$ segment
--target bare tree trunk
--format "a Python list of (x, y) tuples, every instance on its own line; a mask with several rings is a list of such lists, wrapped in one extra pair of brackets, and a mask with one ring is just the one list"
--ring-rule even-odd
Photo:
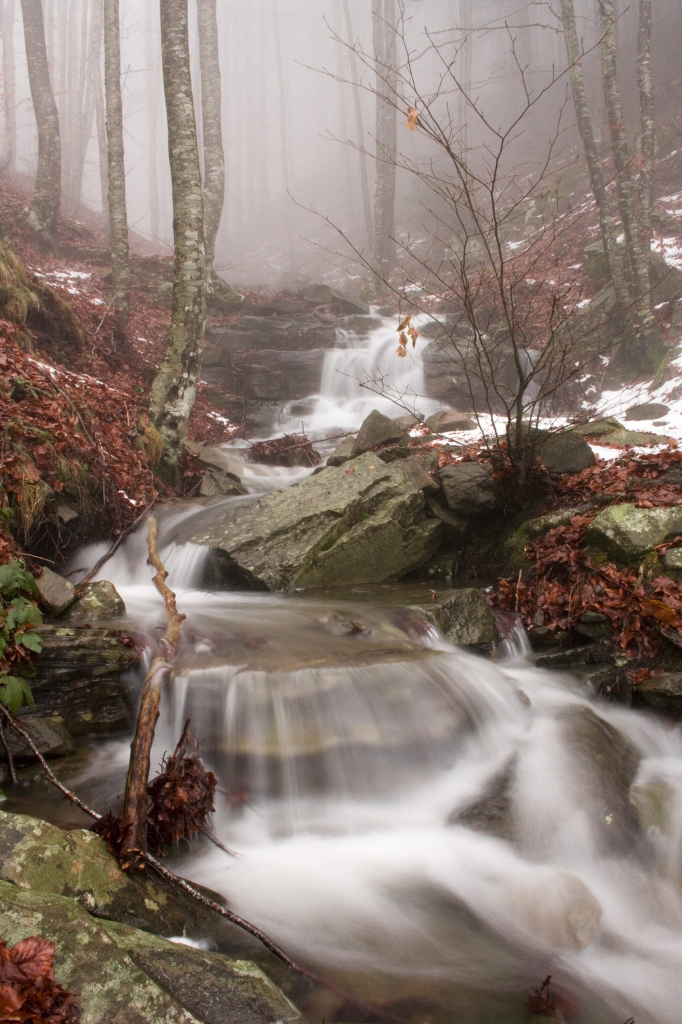
[(112, 303), (116, 307), (118, 328), (122, 332), (126, 330), (130, 306), (130, 274), (123, 133), (120, 57), (120, 35), (119, 0), (104, 0), (104, 53), (105, 75), (106, 127), (108, 158), (108, 196), (113, 292)]
[(348, 0), (343, 0), (343, 6), (349, 50), (350, 67), (353, 90), (357, 143), (364, 216), (368, 245), (372, 245), (373, 232), (366, 156), (360, 91), (356, 57), (354, 47), (354, 41), (350, 11)]
[(289, 170), (287, 136), (288, 130), (284, 72), (281, 47), (277, 0), (273, 1), (275, 44), (280, 100), (280, 147), (283, 181), (285, 196), (284, 200), (288, 251), (289, 251), (289, 267), (292, 272), (296, 265), (291, 208), (291, 200), (289, 188)]
[(14, 0), (5, 0), (2, 9), (3, 71), (4, 75), (4, 111), (5, 133), (5, 153), (2, 164), (3, 172), (7, 171), (11, 174), (15, 171), (16, 157), (16, 137), (17, 133), (16, 118), (16, 98), (14, 41), (15, 5)]
[(385, 280), (390, 274), (394, 253), (394, 235), (396, 160), (395, 62), (396, 42), (395, 0), (372, 0), (373, 33), (376, 73), (376, 160), (374, 206), (373, 263), (379, 281)]
[(216, 239), (223, 211), (225, 192), (225, 164), (222, 133), (221, 112), (221, 87), (216, 0), (197, 0), (201, 85), (204, 163), (204, 223), (207, 281), (211, 282), (214, 275), (213, 265)]
[(655, 153), (655, 123), (654, 94), (651, 69), (652, 0), (639, 0), (639, 21), (637, 67), (640, 99), (641, 135), (640, 204), (640, 243), (646, 257), (649, 269), (651, 265), (652, 220), (654, 197), (653, 173)]
[(602, 36), (601, 47), (603, 86), (613, 152), (619, 207), (625, 238), (631, 281), (638, 314), (644, 327), (649, 327), (651, 319), (648, 270), (648, 260), (640, 245), (639, 227), (634, 204), (633, 189), (630, 170), (630, 156), (617, 78), (615, 20), (613, 0), (598, 0)]
[(86, 155), (92, 133), (95, 112), (94, 95), (94, 65), (100, 58), (102, 35), (102, 11), (99, 3), (95, 3), (91, 12), (89, 31), (85, 31), (87, 26), (86, 19), (87, 8), (83, 13), (83, 28), (81, 70), (79, 86), (79, 96), (78, 117), (79, 127), (76, 139), (76, 154), (73, 171), (72, 194), (73, 214), (77, 217), (81, 197)]
[(150, 391), (150, 411), (165, 443), (160, 467), (167, 475), (176, 474), (180, 445), (185, 436), (197, 389), (202, 360), (206, 298), (205, 262), (203, 216), (203, 198), (190, 67), (187, 0), (160, 0), (163, 70), (168, 126), (168, 139), (173, 199), (175, 255), (172, 316), (166, 352)]
[[(108, 158), (106, 132), (106, 124), (102, 78), (101, 45), (101, 36), (93, 67), (93, 88), (99, 159), (99, 169), (102, 211), (102, 226), (105, 233), (109, 236), (108, 195), (109, 191), (108, 176)], [(101, 27), (103, 20), (103, 0), (95, 0), (97, 16)]]
[(147, 102), (148, 108), (149, 211), (150, 221), (150, 233), (153, 240), (159, 241), (159, 198), (157, 152), (157, 136), (158, 94), (155, 64), (155, 52), (153, 44), (153, 25), (152, 12), (155, 5), (151, 1), (147, 8), (147, 18), (145, 48)]
[(625, 279), (616, 239), (616, 234), (610, 210), (602, 169), (597, 150), (593, 128), (588, 106), (582, 68), (582, 53), (577, 32), (573, 0), (561, 0), (561, 12), (564, 35), (568, 57), (570, 78), (578, 127), (585, 153), (589, 177), (598, 212), (603, 246), (618, 305), (624, 313), (632, 303)]
[(41, 243), (52, 249), (59, 211), (61, 196), (61, 155), (59, 118), (50, 82), (45, 39), (43, 13), (41, 0), (22, 0), (22, 13), (29, 80), (38, 133), (38, 160), (34, 191), (28, 207), (22, 212), (25, 223)]

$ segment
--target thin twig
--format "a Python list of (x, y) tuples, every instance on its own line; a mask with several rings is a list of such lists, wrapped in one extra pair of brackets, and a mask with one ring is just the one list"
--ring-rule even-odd
[(220, 849), (232, 857), (237, 857), (240, 855), (235, 851), (234, 851), (222, 844), (210, 830), (204, 827), (200, 827), (199, 830), (206, 838)]
[(152, 501), (134, 521), (120, 533), (110, 548), (98, 561), (95, 565), (82, 580), (80, 580), (76, 588), (79, 595), (82, 588), (94, 578), (102, 567), (116, 552), (125, 538), (134, 531), (146, 515), (150, 512), (156, 501)]
[(0, 723), (0, 740), (5, 751), (7, 759), (10, 781), (13, 785), (17, 783), (17, 779), (13, 757), (8, 740), (5, 733), (4, 723)]
[(49, 780), (70, 802), (75, 804), (88, 815), (95, 820), (99, 820), (101, 815), (88, 806), (69, 790), (56, 778), (30, 736), (18, 721), (4, 705), (0, 704), (0, 712), (4, 717), (6, 722), (24, 741), (42, 766)]

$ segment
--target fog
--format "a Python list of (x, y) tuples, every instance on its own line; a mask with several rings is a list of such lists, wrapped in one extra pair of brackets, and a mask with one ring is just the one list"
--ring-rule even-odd
[[(343, 0), (219, 0), (218, 9), (226, 179), (225, 207), (217, 240), (216, 269), (227, 280), (249, 284), (283, 284), (297, 276), (321, 279), (340, 262), (329, 250), (344, 249), (323, 219), (340, 228), (360, 249), (368, 244), (361, 178), (363, 146), (371, 202), (375, 164), (375, 98), (372, 92), (372, 22), (370, 0), (348, 0), (353, 46), (369, 58), (351, 56)], [(441, 64), (459, 50), (457, 74), (497, 125), (511, 121), (521, 100), (519, 67), (524, 67), (530, 92), (537, 93), (559, 78), (522, 128), (518, 153), (541, 155), (568, 93), (565, 48), (555, 0), (407, 0), (400, 8), (405, 37), (423, 91), (435, 89)], [(172, 246), (172, 213), (160, 48), (159, 9), (152, 0), (121, 0), (121, 56), (129, 228), (144, 238)], [(64, 213), (77, 216), (80, 203), (96, 211), (102, 210), (93, 37), (96, 0), (43, 0), (47, 47), (62, 136)], [(26, 67), (20, 2), (4, 0), (6, 52), (8, 19), (14, 10), (13, 44), (16, 73), (16, 173), (30, 177), (36, 172), (37, 140)], [(654, 0), (654, 84), (667, 86), (658, 100), (662, 116), (680, 88), (679, 45), (682, 35), (682, 6), (678, 0)], [(577, 0), (576, 10), (585, 52), (585, 74), (597, 135), (607, 130), (599, 76), (598, 33), (594, 0)], [(621, 1), (617, 28), (622, 90), (628, 116), (636, 117), (636, 6)], [(421, 209), (413, 180), (398, 171), (396, 234), (420, 230)], [(398, 150), (411, 161), (427, 160), (431, 154), (419, 134), (405, 131), (398, 113)], [(196, 104), (200, 97), (196, 13), (190, 0), (190, 33)], [(568, 130), (561, 141), (566, 160), (577, 158), (578, 132)], [(452, 91), (449, 100), (466, 132), (467, 106)], [(562, 123), (568, 128), (575, 115), (568, 106)], [(351, 59), (355, 60), (358, 88), (354, 90)], [(362, 122), (362, 139), (358, 132), (358, 111)]]

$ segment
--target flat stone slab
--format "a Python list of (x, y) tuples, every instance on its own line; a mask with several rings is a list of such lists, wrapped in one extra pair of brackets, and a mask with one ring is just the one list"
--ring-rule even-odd
[(627, 562), (635, 560), (666, 540), (682, 533), (682, 506), (678, 507), (643, 509), (629, 503), (607, 507), (599, 513), (586, 531), (587, 542), (603, 549), (615, 559)]

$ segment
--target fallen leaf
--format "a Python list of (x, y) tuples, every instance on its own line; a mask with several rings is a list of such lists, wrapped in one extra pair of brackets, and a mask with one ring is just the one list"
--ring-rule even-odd
[(409, 130), (414, 131), (417, 125), (418, 119), (418, 109), (415, 107), (408, 106), (407, 111), (407, 121), (404, 126)]
[(46, 976), (51, 971), (55, 948), (54, 943), (39, 937), (34, 936), (23, 939), (13, 947), (12, 954), (14, 962), (27, 979), (34, 979)]
[(668, 605), (661, 601), (646, 598), (641, 601), (642, 612), (646, 615), (650, 616), (664, 623), (669, 623), (673, 621), (677, 618), (677, 613)]

